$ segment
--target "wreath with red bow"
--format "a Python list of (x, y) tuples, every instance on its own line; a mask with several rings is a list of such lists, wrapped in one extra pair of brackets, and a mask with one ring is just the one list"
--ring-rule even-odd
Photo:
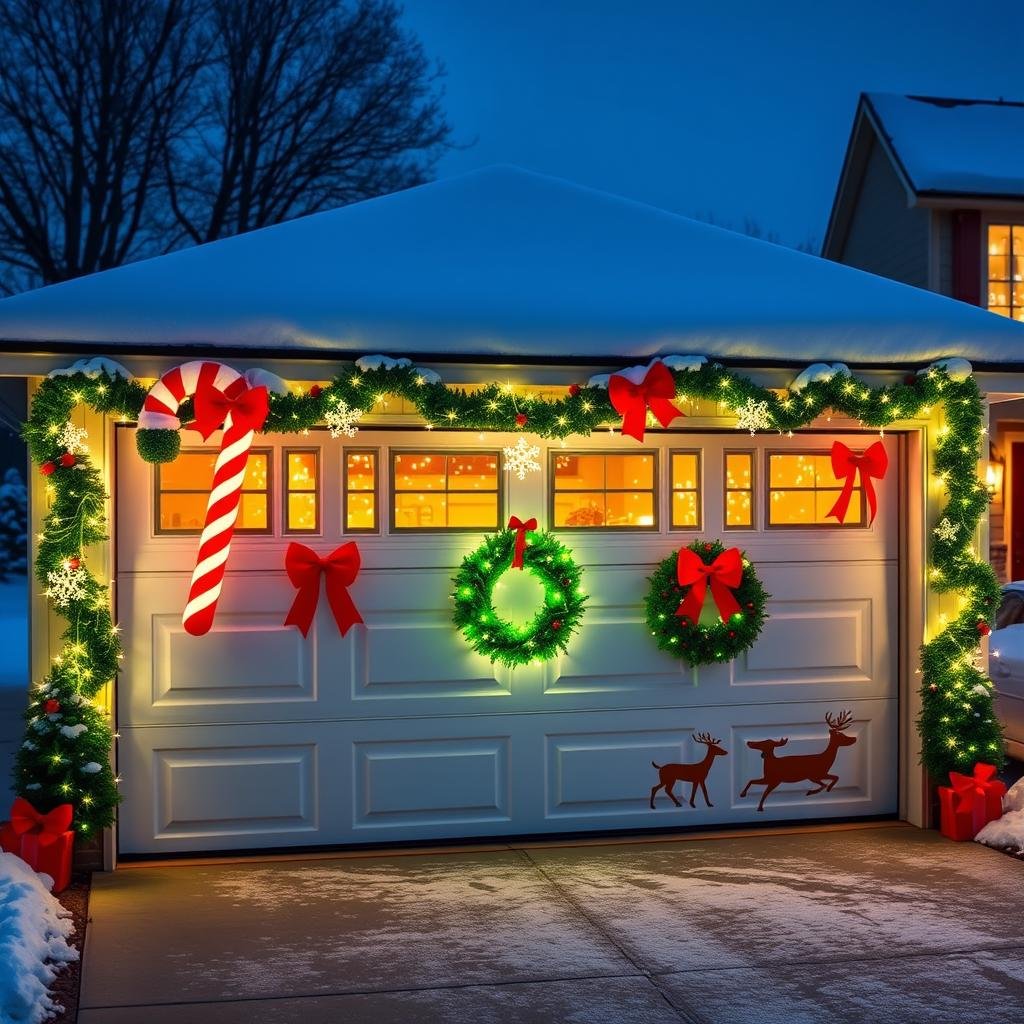
[(647, 622), (658, 648), (695, 666), (730, 661), (756, 641), (766, 618), (765, 606), (770, 595), (766, 593), (751, 563), (737, 547), (728, 547), (717, 541), (696, 541), (666, 557), (655, 569), (645, 601)]

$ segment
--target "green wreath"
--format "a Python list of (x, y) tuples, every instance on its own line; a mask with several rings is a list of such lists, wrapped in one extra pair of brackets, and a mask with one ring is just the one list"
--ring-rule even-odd
[(511, 568), (515, 553), (517, 530), (509, 529), (486, 537), (479, 547), (464, 558), (458, 573), (453, 579), (455, 604), (453, 620), (473, 650), (510, 667), (548, 658), (566, 650), (568, 641), (578, 627), (587, 598), (580, 588), (582, 570), (575, 562), (568, 548), (547, 532), (531, 531), (523, 553), (523, 569), (531, 572), (544, 587), (544, 601), (529, 624), (520, 627), (501, 618), (492, 605), (493, 588), (501, 575)]
[[(710, 566), (724, 555), (727, 560), (737, 560), (742, 572), (738, 585), (725, 587), (726, 594), (731, 594), (739, 608), (723, 621), (714, 595), (714, 586), (703, 583), (680, 585), (678, 567), (682, 551), (674, 552), (663, 560), (650, 578), (650, 588), (645, 599), (647, 622), (658, 648), (695, 666), (729, 661), (753, 645), (761, 631), (766, 617), (765, 606), (770, 595), (766, 593), (751, 563), (744, 554), (716, 541), (696, 541), (683, 550), (693, 552), (703, 565)], [(714, 611), (714, 619), (698, 610), (695, 617), (678, 614), (683, 608), (694, 586), (706, 589), (703, 605)]]

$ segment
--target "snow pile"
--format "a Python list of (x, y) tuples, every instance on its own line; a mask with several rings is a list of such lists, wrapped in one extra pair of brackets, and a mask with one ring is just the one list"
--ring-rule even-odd
[(104, 357), (81, 358), (67, 367), (56, 369), (49, 373), (48, 377), (52, 378), (64, 376), (71, 376), (77, 373), (83, 373), (91, 379), (104, 374), (112, 378), (120, 376), (125, 379), (131, 379), (131, 374), (120, 362)]
[(970, 377), (973, 372), (972, 364), (966, 359), (958, 357), (951, 357), (938, 360), (923, 369), (918, 371), (918, 375), (926, 374), (933, 369), (945, 371), (950, 378), (955, 381), (963, 381)]
[[(707, 361), (707, 357), (699, 355), (680, 355), (676, 354), (663, 357), (656, 357), (646, 364), (635, 365), (616, 371), (614, 375), (619, 375), (638, 385), (642, 383), (648, 371), (657, 363), (662, 362), (671, 369), (697, 372)], [(587, 386), (608, 389), (611, 373), (604, 373), (591, 376), (587, 382)]]
[(251, 368), (242, 375), (250, 388), (264, 386), (272, 393), (281, 395), (288, 394), (289, 390), (286, 381), (277, 374), (262, 368)]
[(790, 385), (790, 390), (799, 394), (808, 384), (820, 381), (828, 381), (838, 374), (849, 374), (849, 367), (844, 363), (839, 362), (831, 364), (818, 362), (811, 365), (799, 374)]
[(73, 929), (69, 914), (48, 891), (41, 878), (17, 856), (0, 852), (0, 1022), (38, 1024), (61, 1009), (48, 994), (48, 987), (63, 964), (78, 959), (78, 952), (66, 942)]
[(1003, 816), (985, 825), (975, 838), (977, 842), (990, 846), (1008, 849), (1015, 853), (1024, 853), (1024, 778), (1014, 784), (1003, 797)]

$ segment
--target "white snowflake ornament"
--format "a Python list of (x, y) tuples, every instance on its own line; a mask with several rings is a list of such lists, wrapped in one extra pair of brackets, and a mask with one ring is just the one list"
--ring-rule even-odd
[(537, 458), (541, 452), (539, 446), (529, 444), (524, 437), (520, 437), (514, 446), (506, 446), (503, 450), (505, 458), (504, 466), (505, 472), (515, 472), (519, 480), (525, 480), (528, 473), (542, 470)]
[(745, 403), (736, 410), (737, 416), (737, 429), (749, 429), (750, 434), (754, 435), (757, 430), (771, 429), (774, 425), (772, 415), (768, 403), (764, 401), (758, 401), (752, 398), (748, 398)]
[(56, 438), (57, 444), (71, 454), (83, 454), (89, 451), (88, 445), (84, 443), (89, 434), (84, 428), (80, 428), (70, 421), (67, 421), (60, 430)]
[(325, 414), (325, 422), (333, 439), (343, 435), (350, 438), (356, 436), (357, 430), (356, 424), (363, 414), (362, 410), (350, 407), (343, 399), (339, 399)]
[(66, 607), (73, 601), (85, 599), (87, 593), (86, 588), (87, 576), (81, 569), (73, 567), (70, 560), (64, 560), (59, 568), (48, 572), (46, 596), (50, 597), (54, 604), (58, 607)]
[(952, 541), (956, 539), (960, 528), (958, 524), (951, 523), (948, 518), (945, 517), (932, 529), (938, 539), (942, 541)]

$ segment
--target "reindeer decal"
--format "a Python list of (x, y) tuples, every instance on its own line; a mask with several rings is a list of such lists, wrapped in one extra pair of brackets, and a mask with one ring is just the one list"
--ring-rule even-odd
[(852, 712), (844, 711), (834, 720), (831, 714), (826, 713), (825, 720), (829, 727), (829, 739), (825, 750), (815, 754), (776, 756), (775, 749), (788, 743), (788, 737), (777, 740), (748, 741), (747, 746), (760, 751), (763, 761), (763, 778), (749, 780), (740, 795), (743, 799), (752, 785), (764, 785), (757, 810), (762, 812), (766, 797), (782, 783), (794, 783), (804, 781), (815, 783), (817, 788), (808, 790), (806, 795), (812, 795), (823, 790), (831, 791), (838, 780), (838, 776), (830, 773), (839, 747), (853, 745), (857, 737), (846, 735), (843, 731), (852, 721)]
[(655, 809), (654, 799), (658, 790), (663, 788), (678, 808), (682, 806), (673, 793), (673, 788), (676, 782), (691, 782), (690, 806), (694, 808), (696, 791), (699, 784), (708, 808), (713, 806), (709, 799), (705, 781), (715, 757), (729, 753), (719, 745), (721, 741), (713, 738), (706, 732), (695, 734), (694, 739), (708, 747), (703, 759), (699, 762), (682, 764), (672, 763), (661, 766), (652, 761), (652, 766), (659, 771), (659, 783), (651, 789), (650, 808)]

